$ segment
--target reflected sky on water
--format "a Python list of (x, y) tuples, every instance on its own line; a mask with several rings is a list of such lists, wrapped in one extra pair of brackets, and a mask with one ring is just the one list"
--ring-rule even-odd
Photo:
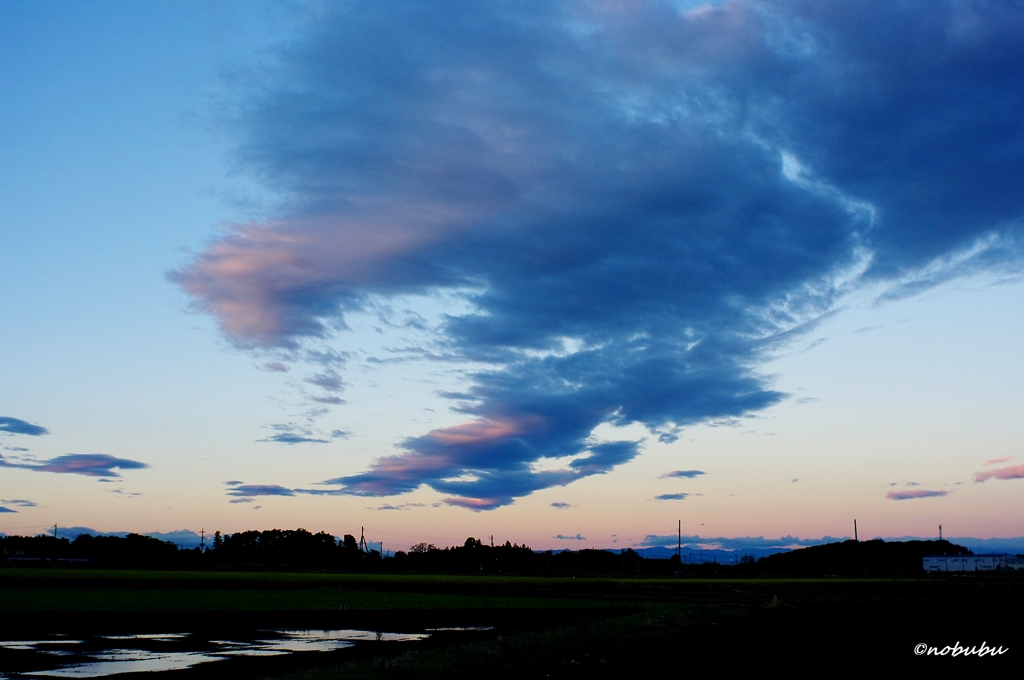
[(28, 664), (34, 668), (0, 674), (0, 680), (34, 677), (75, 678), (96, 678), (128, 673), (174, 671), (205, 663), (239, 657), (276, 656), (304, 652), (327, 652), (347, 648), (356, 644), (382, 641), (393, 642), (417, 641), (429, 637), (430, 633), (401, 633), (368, 631), (352, 629), (319, 630), (283, 629), (257, 631), (248, 637), (213, 639), (190, 633), (85, 636), (78, 638), (55, 635), (44, 639), (0, 641), (0, 650), (18, 653), (33, 653)]

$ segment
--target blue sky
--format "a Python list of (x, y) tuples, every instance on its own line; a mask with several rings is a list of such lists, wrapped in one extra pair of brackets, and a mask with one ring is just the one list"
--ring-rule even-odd
[(44, 3), (0, 6), (2, 113), (0, 323), (0, 495), (35, 505), (1, 504), (0, 531), (19, 533), (58, 523), (111, 530), (241, 529), (291, 525), (343, 533), (365, 524), (396, 544), (490, 534), (542, 548), (591, 540), (604, 547), (639, 545), (686, 515), (691, 535), (843, 537), (857, 516), (877, 535), (929, 535), (941, 522), (949, 535), (1021, 536), (1021, 493), (1022, 301), (1024, 11), (1011, 2), (787, 2), (231, 3)]

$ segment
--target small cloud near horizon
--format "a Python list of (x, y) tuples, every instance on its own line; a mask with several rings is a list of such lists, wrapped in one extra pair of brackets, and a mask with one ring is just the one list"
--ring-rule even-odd
[(557, 509), (566, 509), (576, 507), (575, 505), (565, 502), (551, 502), (550, 506)]
[(660, 478), (686, 478), (690, 479), (707, 474), (703, 471), (699, 470), (676, 470), (660, 475)]
[(379, 511), (396, 510), (400, 511), (403, 510), (407, 510), (411, 508), (427, 507), (425, 504), (412, 502), (413, 503), (405, 503), (396, 505), (390, 504), (386, 504), (373, 508), (366, 508), (369, 509), (375, 509)]
[(683, 493), (673, 493), (671, 494), (663, 494), (655, 497), (655, 500), (683, 500), (691, 494)]
[(982, 465), (992, 465), (1007, 462), (1013, 459), (1011, 456), (1003, 456), (1003, 457), (987, 459)]
[(11, 505), (16, 505), (22, 507), (37, 507), (36, 503), (28, 500), (22, 499), (0, 499), (0, 503)]
[(226, 492), (229, 496), (249, 498), (257, 496), (285, 496), (290, 497), (295, 495), (295, 491), (291, 489), (277, 485), (250, 485), (242, 484), (233, 486)]
[(886, 498), (892, 500), (905, 500), (935, 497), (943, 497), (948, 495), (953, 492), (946, 490), (936, 490), (915, 489), (904, 491), (891, 491), (886, 494)]
[(978, 483), (984, 482), (991, 478), (995, 478), (1001, 480), (1020, 479), (1024, 478), (1024, 464), (1011, 466), (979, 472), (974, 475), (974, 481)]
[(564, 535), (560, 534), (553, 536), (554, 539), (561, 540), (570, 540), (583, 541), (587, 540), (587, 538), (578, 533), (574, 536), (570, 535)]

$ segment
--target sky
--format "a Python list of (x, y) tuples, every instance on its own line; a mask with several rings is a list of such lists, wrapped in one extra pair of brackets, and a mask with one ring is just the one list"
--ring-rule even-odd
[(366, 535), (388, 549), (492, 537), (541, 549), (668, 546), (679, 528), (692, 546), (797, 545), (849, 537), (911, 537), (1024, 537), (1024, 356), (1024, 7), (1011, 0), (718, 1), (210, 2), (0, 3), (0, 533), (32, 535), (57, 525), (143, 532), (293, 528)]

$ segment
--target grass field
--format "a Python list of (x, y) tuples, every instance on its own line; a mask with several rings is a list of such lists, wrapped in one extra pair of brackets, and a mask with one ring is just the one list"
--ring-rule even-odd
[(1024, 605), (1024, 579), (1008, 576), (904, 579), (787, 579), (603, 578), (349, 574), (280, 572), (183, 572), (0, 568), (0, 633), (10, 636), (13, 631), (105, 628), (128, 630), (239, 626), (354, 627), (375, 630), (426, 628), (434, 626), (493, 625), (496, 630), (470, 642), (423, 645), (322, 667), (322, 656), (290, 667), (257, 665), (238, 677), (288, 676), (291, 680), (332, 678), (617, 677), (639, 667), (654, 670), (665, 648), (684, 648), (693, 653), (725, 655), (810, 655), (829, 649), (854, 650), (854, 660), (891, 660), (918, 665), (935, 662), (913, 657), (915, 644), (997, 643), (1014, 650), (997, 661), (1020, 663), (1016, 628), (1001, 623)]

